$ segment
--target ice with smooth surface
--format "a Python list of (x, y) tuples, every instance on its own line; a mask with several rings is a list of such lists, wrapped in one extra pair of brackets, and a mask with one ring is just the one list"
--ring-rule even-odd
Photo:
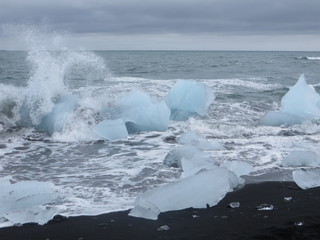
[(305, 189), (311, 188), (318, 187), (320, 186), (320, 169), (314, 169), (306, 170), (301, 169), (293, 171), (292, 175), (295, 182), (300, 188)]
[(42, 118), (41, 122), (37, 128), (40, 130), (48, 132), (49, 134), (53, 134), (55, 132), (61, 131), (67, 119), (70, 114), (74, 109), (75, 108), (77, 103), (77, 99), (75, 96), (71, 95), (64, 95), (63, 97), (62, 95), (54, 106), (49, 114)]
[(285, 167), (313, 167), (320, 166), (320, 160), (316, 153), (312, 151), (292, 151), (288, 156), (284, 157), (282, 161), (282, 165)]
[(201, 152), (197, 154), (190, 158), (183, 157), (181, 160), (182, 170), (183, 170), (182, 177), (188, 177), (196, 174), (202, 170), (209, 170), (216, 167), (214, 160), (215, 159), (212, 159), (208, 153)]
[(241, 176), (248, 175), (253, 169), (253, 165), (249, 163), (242, 161), (226, 161), (222, 163), (221, 162), (220, 167), (224, 167), (235, 174), (235, 175), (239, 177)]
[(206, 208), (207, 205), (212, 206), (216, 205), (228, 192), (233, 190), (238, 184), (238, 178), (231, 172), (224, 168), (217, 167), (210, 170), (202, 171), (195, 175), (181, 180), (180, 181), (167, 184), (154, 189), (149, 190), (136, 199), (135, 207), (130, 211), (129, 215), (132, 216), (156, 220), (159, 213), (174, 210), (179, 210), (192, 207), (195, 208)]
[(267, 112), (259, 121), (260, 126), (261, 125), (270, 126), (291, 125), (301, 124), (305, 119), (301, 117), (292, 115), (284, 112), (278, 111), (269, 111), (271, 112)]
[(166, 131), (170, 120), (170, 110), (164, 101), (157, 101), (153, 100), (150, 96), (143, 92), (139, 91), (134, 91), (125, 96), (119, 100), (116, 104), (117, 111), (121, 112), (120, 113), (120, 117), (124, 120), (129, 134), (137, 132), (148, 131)]
[(36, 222), (40, 224), (43, 224), (50, 220), (55, 214), (55, 209), (48, 205), (53, 202), (57, 197), (53, 189), (54, 185), (51, 183), (46, 182), (28, 181), (22, 181), (17, 183), (11, 184), (10, 182), (10, 178), (0, 178), (0, 217), (5, 219), (13, 224), (21, 224), (31, 222)]
[(285, 124), (290, 125), (298, 124), (306, 120), (311, 120), (320, 118), (320, 96), (315, 90), (312, 86), (308, 85), (303, 74), (299, 79), (295, 85), (284, 95), (281, 101), (281, 105), (280, 109), (276, 112), (272, 111), (266, 114), (260, 121), (260, 125), (269, 125), (273, 126)]
[(128, 134), (128, 132), (125, 124), (123, 120), (124, 119), (117, 119), (115, 120), (104, 120), (95, 126), (93, 129), (94, 132), (101, 137), (108, 140), (116, 140), (123, 139), (127, 138)]
[(188, 133), (184, 133), (178, 140), (178, 143), (182, 144), (186, 144), (194, 146), (200, 149), (201, 150), (207, 151), (214, 150), (223, 150), (225, 149), (224, 146), (217, 141), (216, 140), (212, 140), (210, 141), (197, 134), (193, 132), (186, 132)]
[(213, 102), (215, 98), (215, 96), (211, 88), (206, 85), (206, 84), (198, 82), (192, 81), (181, 80), (176, 82), (169, 91), (166, 98), (166, 102), (169, 107), (171, 111), (171, 119), (180, 121), (188, 119), (191, 115), (197, 114), (201, 116), (205, 116), (209, 107)]
[(192, 158), (202, 153), (200, 150), (195, 147), (191, 145), (185, 145), (183, 146), (179, 146), (170, 151), (166, 156), (163, 163), (164, 163), (165, 166), (169, 167), (182, 168), (182, 166), (181, 162), (182, 158)]

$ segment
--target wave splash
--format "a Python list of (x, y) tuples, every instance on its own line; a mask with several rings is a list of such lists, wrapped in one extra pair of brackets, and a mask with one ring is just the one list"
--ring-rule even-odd
[[(34, 127), (38, 130), (45, 131), (51, 134), (56, 130), (62, 130), (64, 124), (61, 121), (66, 122), (75, 111), (81, 101), (87, 101), (82, 97), (77, 95), (76, 91), (82, 87), (90, 85), (100, 84), (106, 80), (110, 75), (109, 69), (102, 58), (91, 52), (83, 51), (74, 51), (61, 47), (54, 51), (48, 49), (50, 41), (54, 41), (49, 37), (45, 38), (43, 34), (32, 28), (24, 28), (22, 35), (28, 47), (27, 61), (30, 68), (30, 75), (26, 88), (21, 88), (3, 84), (1, 86), (0, 111), (0, 119), (2, 131), (11, 126)], [(57, 115), (61, 110), (63, 116), (60, 120), (59, 126), (54, 127), (45, 120), (51, 115)]]

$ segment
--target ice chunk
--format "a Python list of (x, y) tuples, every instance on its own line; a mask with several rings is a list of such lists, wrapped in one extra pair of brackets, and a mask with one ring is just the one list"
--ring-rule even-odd
[(168, 167), (182, 168), (181, 162), (182, 158), (193, 158), (193, 156), (196, 156), (202, 154), (202, 152), (198, 149), (193, 146), (189, 145), (184, 145), (186, 146), (179, 146), (169, 152), (166, 156), (164, 160), (164, 165)]
[(228, 206), (231, 208), (239, 208), (240, 206), (240, 202), (231, 202)]
[(36, 127), (40, 130), (48, 132), (50, 134), (54, 134), (52, 133), (60, 131), (62, 130), (67, 119), (76, 106), (77, 102), (77, 98), (72, 95), (65, 95), (60, 97), (54, 106), (51, 112), (44, 117), (42, 118), (41, 123)]
[(320, 118), (320, 96), (313, 87), (308, 85), (303, 74), (299, 79), (295, 85), (284, 95), (281, 101), (281, 106), (278, 112), (269, 112), (260, 120), (260, 124), (265, 125), (272, 125), (272, 126), (284, 124), (292, 125), (301, 123), (303, 121), (307, 120), (311, 120)]
[(301, 117), (292, 115), (284, 112), (278, 111), (269, 111), (271, 112), (267, 112), (259, 121), (260, 126), (261, 125), (270, 126), (291, 125), (301, 124), (305, 119)]
[(274, 206), (271, 204), (264, 203), (256, 207), (258, 211), (270, 211), (274, 209)]
[(31, 223), (29, 222), (37, 223), (41, 225), (45, 224), (54, 217), (54, 216), (57, 212), (57, 208), (49, 206), (35, 206), (22, 210), (23, 211), (19, 210), (9, 212), (4, 215), (4, 217), (12, 223), (16, 224)]
[(212, 90), (208, 86), (204, 84), (199, 82), (189, 81), (183, 81), (181, 80), (175, 83), (171, 89), (170, 89), (166, 98), (167, 105), (168, 105), (171, 111), (171, 119), (180, 121), (188, 119), (190, 115), (197, 114), (203, 116), (207, 114), (207, 110), (214, 100), (215, 96)]
[(127, 138), (128, 134), (126, 126), (123, 120), (124, 119), (118, 119), (114, 120), (105, 120), (96, 125), (93, 129), (94, 132), (101, 137), (105, 139), (111, 140), (115, 140)]
[(116, 105), (117, 109), (120, 113), (120, 117), (124, 120), (129, 134), (137, 132), (146, 131), (166, 131), (169, 123), (170, 117), (170, 110), (165, 102), (157, 102), (152, 100), (150, 96), (144, 93), (139, 91), (135, 91), (130, 93), (126, 96), (119, 100)]
[(320, 164), (320, 160), (316, 154), (317, 153), (315, 153), (311, 151), (292, 151), (291, 153), (282, 160), (282, 165), (286, 167), (312, 167), (319, 166)]
[(241, 177), (239, 176), (247, 175), (251, 172), (253, 168), (252, 164), (242, 161), (226, 161), (221, 164), (220, 163), (220, 167), (224, 167), (228, 169), (229, 171), (233, 172), (236, 176)]
[(201, 150), (223, 150), (225, 149), (224, 146), (217, 141), (209, 141), (201, 136), (193, 132), (186, 132), (188, 133), (184, 133), (178, 140), (178, 143), (182, 144), (186, 144), (194, 146), (200, 149)]
[(179, 210), (192, 207), (195, 208), (206, 208), (207, 205), (212, 206), (216, 205), (226, 194), (238, 185), (238, 178), (231, 172), (224, 168), (217, 167), (211, 170), (202, 171), (195, 175), (157, 188), (149, 190), (136, 199), (135, 207), (129, 213), (130, 216), (146, 218), (156, 220), (159, 212), (162, 212), (174, 210)]
[(203, 170), (208, 170), (213, 168), (216, 166), (214, 160), (210, 157), (208, 153), (201, 152), (197, 154), (190, 158), (184, 157), (181, 159), (181, 163), (183, 172), (182, 177), (188, 177), (194, 175), (200, 171)]
[(46, 182), (28, 181), (24, 181), (13, 184), (10, 183), (10, 178), (2, 178), (0, 181), (0, 218), (4, 218), (8, 220), (13, 224), (21, 224), (29, 222), (36, 222), (41, 224), (45, 223), (52, 218), (55, 213), (55, 209), (45, 205), (53, 202), (57, 197), (53, 190), (54, 185), (50, 183)]
[(292, 172), (293, 179), (298, 186), (303, 189), (306, 189), (320, 186), (320, 169), (305, 170), (301, 169), (300, 170), (296, 170)]

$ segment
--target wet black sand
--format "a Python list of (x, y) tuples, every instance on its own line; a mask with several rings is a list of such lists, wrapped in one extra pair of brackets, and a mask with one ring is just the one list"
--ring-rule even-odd
[[(188, 209), (160, 214), (159, 220), (155, 221), (128, 217), (128, 211), (118, 212), (94, 216), (71, 217), (67, 219), (59, 218), (43, 226), (32, 224), (15, 227), (4, 228), (0, 229), (0, 240), (10, 239), (51, 240), (62, 239), (73, 240), (87, 240), (104, 239), (108, 240), (133, 239), (191, 239), (281, 239), (320, 239), (320, 188), (301, 190), (294, 182), (266, 182), (257, 184), (250, 184), (241, 189), (228, 194), (218, 205), (207, 209)], [(272, 204), (275, 208), (269, 211), (259, 211), (256, 207), (262, 203)], [(232, 202), (240, 202), (240, 208), (231, 208), (227, 206)], [(170, 228), (166, 230), (161, 230), (162, 225)], [(285, 199), (292, 196), (292, 200)]]

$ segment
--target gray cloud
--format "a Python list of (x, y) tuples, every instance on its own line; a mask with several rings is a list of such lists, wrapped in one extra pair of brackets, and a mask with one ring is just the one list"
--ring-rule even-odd
[(45, 23), (57, 30), (64, 30), (74, 33), (134, 34), (174, 33), (187, 34), (195, 33), (238, 34), (318, 34), (320, 30), (320, 0), (314, 0), (199, 0), (107, 0), (103, 1), (95, 0), (74, 0), (70, 1), (60, 0), (51, 1), (33, 0), (20, 1), (16, 0), (1, 1), (0, 16), (0, 22), (6, 24), (27, 22), (32, 24), (39, 23)]

